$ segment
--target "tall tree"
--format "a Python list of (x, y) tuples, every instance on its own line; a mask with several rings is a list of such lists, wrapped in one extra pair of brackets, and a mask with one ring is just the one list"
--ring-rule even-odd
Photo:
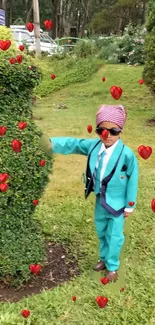
[(147, 15), (147, 25), (146, 23), (147, 29), (147, 36), (145, 42), (146, 63), (145, 66), (144, 70), (143, 75), (145, 82), (149, 87), (154, 94), (155, 96), (155, 4), (154, 0), (150, 0), (149, 3)]
[(119, 32), (123, 33), (125, 27), (130, 21), (134, 24), (136, 25), (143, 22), (144, 21), (146, 4), (147, 0), (118, 0), (110, 4), (110, 6), (106, 5), (106, 7), (101, 11), (94, 15), (89, 25), (89, 28), (93, 30), (96, 34), (96, 32), (101, 33), (110, 33), (112, 32), (117, 33)]
[[(53, 28), (50, 34), (53, 38), (71, 35), (71, 28), (73, 27), (78, 36), (79, 31), (83, 35), (88, 23), (90, 30), (100, 33), (101, 32), (106, 33), (122, 31), (123, 33), (123, 29), (130, 20), (134, 23), (144, 23), (146, 8), (148, 0), (78, 0), (39, 0), (40, 12), (40, 22), (41, 28), (44, 28), (44, 19), (53, 19)], [(19, 18), (25, 22), (32, 21), (33, 19), (33, 13), (32, 6), (33, 0), (0, 0), (0, 6), (6, 9), (7, 25), (15, 22)]]

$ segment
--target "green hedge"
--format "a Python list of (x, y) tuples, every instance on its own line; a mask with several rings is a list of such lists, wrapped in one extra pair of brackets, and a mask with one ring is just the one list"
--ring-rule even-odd
[(77, 56), (79, 58), (85, 58), (91, 55), (93, 55), (97, 52), (97, 48), (96, 44), (94, 40), (84, 39), (80, 40), (76, 43), (76, 44), (73, 51)]
[[(3, 58), (0, 63), (0, 121), (0, 127), (5, 126), (7, 129), (5, 134), (0, 137), (0, 174), (6, 173), (10, 176), (7, 181), (9, 187), (6, 192), (0, 191), (0, 280), (4, 280), (12, 284), (16, 285), (30, 278), (30, 274), (29, 265), (35, 263), (43, 263), (45, 256), (44, 239), (40, 228), (37, 222), (33, 219), (33, 215), (36, 208), (33, 203), (33, 200), (40, 200), (41, 197), (49, 180), (48, 176), (52, 169), (52, 156), (47, 154), (42, 148), (40, 144), (42, 133), (36, 126), (31, 118), (32, 114), (32, 109), (31, 102), (33, 88), (40, 82), (42, 75), (39, 69), (33, 66), (32, 70), (29, 69), (30, 62), (26, 56), (21, 64), (11, 65), (8, 60), (8, 52), (2, 54)], [(18, 139), (22, 143), (22, 147), (21, 151), (17, 153), (13, 151), (11, 144), (14, 139)], [(18, 123), (25, 120), (28, 126), (23, 130), (19, 130)], [(44, 167), (40, 167), (40, 160), (45, 159), (46, 163)]]
[(147, 30), (148, 32), (145, 41), (145, 47), (146, 63), (144, 68), (143, 77), (145, 81), (145, 82), (149, 87), (151, 91), (155, 94), (155, 4), (154, 0), (151, 0), (149, 3), (148, 11), (147, 24)]
[[(93, 73), (97, 72), (99, 64), (96, 58), (89, 57), (84, 59), (80, 59), (73, 55), (70, 57), (66, 58), (62, 60), (53, 60), (48, 59), (48, 58), (41, 61), (38, 61), (38, 64), (42, 70), (43, 74), (43, 81), (36, 87), (35, 91), (36, 95), (42, 97), (50, 95), (53, 91), (58, 90), (69, 85), (74, 83), (83, 82), (87, 81), (92, 77)], [(56, 76), (55, 80), (51, 80), (50, 76), (53, 72)]]

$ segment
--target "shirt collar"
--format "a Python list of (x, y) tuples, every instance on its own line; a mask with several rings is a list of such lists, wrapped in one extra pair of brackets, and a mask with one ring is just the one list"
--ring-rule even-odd
[(102, 143), (100, 150), (98, 154), (99, 155), (101, 155), (105, 150), (105, 153), (109, 153), (108, 154), (113, 152), (113, 151), (117, 145), (119, 140), (119, 138), (113, 145), (108, 148), (105, 147), (104, 143)]

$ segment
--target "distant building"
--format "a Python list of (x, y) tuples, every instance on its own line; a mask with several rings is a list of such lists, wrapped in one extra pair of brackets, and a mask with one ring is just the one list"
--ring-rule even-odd
[(0, 25), (6, 26), (5, 25), (5, 11), (2, 9), (0, 9)]

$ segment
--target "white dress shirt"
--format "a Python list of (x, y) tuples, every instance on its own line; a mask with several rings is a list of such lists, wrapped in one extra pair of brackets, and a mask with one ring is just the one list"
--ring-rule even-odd
[[(108, 148), (105, 147), (104, 143), (102, 143), (100, 150), (98, 154), (99, 157), (101, 155), (104, 150), (105, 152), (105, 154), (103, 159), (103, 163), (100, 176), (100, 182), (102, 182), (105, 171), (110, 158), (114, 150), (117, 145), (119, 140), (117, 140), (113, 145)], [(124, 211), (127, 212), (131, 212), (135, 209), (133, 208), (125, 208)], [(98, 163), (97, 161), (96, 168), (98, 168)]]

